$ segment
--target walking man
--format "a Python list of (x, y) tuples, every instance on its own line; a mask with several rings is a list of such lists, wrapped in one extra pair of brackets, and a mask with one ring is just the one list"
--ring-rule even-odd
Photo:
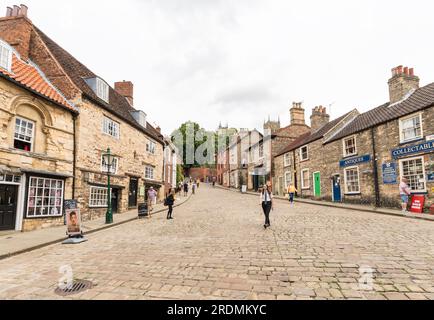
[(194, 196), (196, 193), (197, 186), (196, 182), (193, 182), (192, 187), (192, 192)]
[(151, 187), (150, 188), (148, 192), (148, 213), (149, 211), (148, 217), (150, 218), (152, 217), (152, 213), (154, 204), (156, 202), (157, 196), (157, 192), (153, 189), (155, 188)]
[(262, 188), (262, 190), (260, 196), (260, 204), (262, 207), (265, 217), (265, 221), (264, 228), (266, 229), (271, 226), (270, 219), (270, 214), (271, 210), (274, 210), (273, 205), (273, 196), (269, 186), (267, 185)]
[(408, 207), (409, 197), (411, 194), (411, 190), (409, 186), (408, 185), (408, 179), (404, 177), (402, 179), (399, 187), (402, 204), (402, 211), (404, 214), (408, 212), (407, 209)]
[(184, 187), (184, 197), (187, 197), (188, 196), (189, 188), (189, 187), (187, 180), (184, 184), (183, 189)]
[(293, 204), (294, 206), (294, 200), (296, 192), (298, 192), (298, 191), (295, 187), (295, 186), (291, 184), (288, 188), (287, 192), (289, 195), (289, 200), (292, 206)]

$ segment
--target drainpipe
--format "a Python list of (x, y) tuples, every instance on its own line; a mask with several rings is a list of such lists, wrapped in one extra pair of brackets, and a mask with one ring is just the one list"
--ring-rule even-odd
[(76, 133), (76, 128), (77, 114), (73, 114), (73, 175), (72, 194), (72, 199), (75, 199), (76, 191), (75, 192), (76, 182), (76, 166), (77, 158)]
[[(299, 190), (298, 187), (297, 173), (296, 156), (296, 152), (294, 149), (293, 154), (293, 163), (294, 177), (293, 175), (294, 181), (294, 187), (297, 189), (295, 190)], [(300, 194), (302, 197), (302, 190), (300, 190)], [(295, 194), (298, 196), (299, 191)]]
[(371, 136), (373, 152), (373, 168), (374, 180), (375, 200), (375, 204), (376, 208), (381, 207), (381, 202), (380, 191), (379, 182), (378, 165), (378, 161), (376, 151), (376, 145), (374, 128), (371, 128)]

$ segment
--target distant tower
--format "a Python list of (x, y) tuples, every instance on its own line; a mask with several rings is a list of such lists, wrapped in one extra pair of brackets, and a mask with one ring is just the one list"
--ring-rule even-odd
[(279, 130), (281, 128), (280, 121), (280, 117), (278, 121), (271, 121), (271, 120), (270, 116), (267, 122), (264, 122), (264, 131), (266, 130), (270, 130), (272, 134)]

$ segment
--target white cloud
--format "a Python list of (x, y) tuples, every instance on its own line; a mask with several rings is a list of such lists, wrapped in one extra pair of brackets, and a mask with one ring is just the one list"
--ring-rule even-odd
[[(289, 109), (293, 101), (304, 101), (307, 111), (319, 104), (326, 106), (334, 102), (331, 117), (336, 117), (355, 107), (363, 111), (381, 104), (388, 99), (387, 81), (392, 67), (402, 64), (413, 66), (424, 84), (434, 80), (430, 71), (434, 69), (433, 48), (430, 31), (434, 29), (434, 21), (431, 17), (434, 6), (430, 1), (379, 1), (369, 0), (362, 2), (338, 0), (321, 1), (253, 0), (167, 0), (83, 1), (27, 0), (30, 18), (41, 29), (91, 69), (111, 83), (121, 80), (132, 80), (135, 85), (135, 103), (168, 133), (185, 120), (196, 120), (208, 129), (215, 129), (221, 121), (239, 127), (260, 128), (264, 118), (281, 116), (283, 124), (289, 124)], [(14, 5), (14, 1), (2, 1), (3, 6)]]

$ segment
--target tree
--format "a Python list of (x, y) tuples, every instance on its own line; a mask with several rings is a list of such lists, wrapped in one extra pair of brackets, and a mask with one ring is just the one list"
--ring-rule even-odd
[(184, 182), (185, 178), (183, 169), (182, 165), (177, 165), (177, 185), (178, 185), (183, 182)]

